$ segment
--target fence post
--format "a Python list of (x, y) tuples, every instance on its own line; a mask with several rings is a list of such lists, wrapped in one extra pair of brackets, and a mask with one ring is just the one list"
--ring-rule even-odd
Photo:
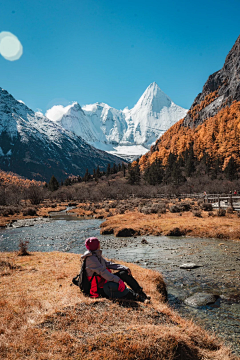
[(230, 194), (230, 205), (233, 210), (233, 203), (232, 194)]
[(218, 207), (220, 210), (220, 198), (218, 194)]

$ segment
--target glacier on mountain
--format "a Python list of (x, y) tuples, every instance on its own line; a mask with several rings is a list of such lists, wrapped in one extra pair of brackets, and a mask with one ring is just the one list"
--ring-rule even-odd
[(146, 153), (160, 136), (181, 118), (185, 117), (187, 110), (177, 105), (160, 89), (155, 82), (150, 84), (135, 106), (131, 109), (126, 108), (122, 110), (118, 110), (104, 103), (98, 103), (86, 105), (82, 107), (76, 102), (66, 107), (60, 106), (54, 106), (46, 112), (46, 116), (55, 123), (83, 138), (87, 142), (97, 148), (122, 157), (128, 160), (132, 160)]

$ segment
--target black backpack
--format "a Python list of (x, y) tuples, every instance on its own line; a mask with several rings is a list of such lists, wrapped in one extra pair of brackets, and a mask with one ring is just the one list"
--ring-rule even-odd
[[(72, 279), (72, 283), (80, 288), (80, 290), (85, 296), (89, 296), (90, 295), (91, 283), (96, 273), (94, 273), (90, 280), (88, 280), (86, 270), (86, 259), (84, 259), (80, 272), (77, 276)], [(97, 278), (96, 279), (97, 281)]]

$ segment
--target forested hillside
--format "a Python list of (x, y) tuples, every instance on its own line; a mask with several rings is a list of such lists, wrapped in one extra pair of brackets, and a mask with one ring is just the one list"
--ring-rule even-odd
[[(240, 36), (227, 57), (224, 65), (221, 70), (210, 76), (203, 88), (203, 92), (198, 95), (185, 118), (181, 120), (171, 127), (156, 143), (147, 154), (141, 157), (138, 164), (133, 162), (132, 167), (138, 166), (144, 174), (146, 180), (151, 183), (160, 183), (163, 181), (167, 182), (168, 178), (179, 183), (194, 175), (209, 175), (213, 178), (221, 177), (225, 177), (230, 180), (237, 178), (240, 167), (240, 85), (239, 77), (240, 73)], [(156, 173), (158, 173), (158, 178), (156, 181)]]

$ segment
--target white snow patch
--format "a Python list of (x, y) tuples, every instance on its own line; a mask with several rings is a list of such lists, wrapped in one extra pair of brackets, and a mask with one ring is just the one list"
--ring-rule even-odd
[(108, 151), (107, 152), (111, 154), (125, 159), (129, 161), (132, 161), (143, 155), (147, 152), (149, 151), (149, 149), (141, 145), (130, 145), (128, 146), (120, 145), (116, 147), (114, 147), (114, 150)]

